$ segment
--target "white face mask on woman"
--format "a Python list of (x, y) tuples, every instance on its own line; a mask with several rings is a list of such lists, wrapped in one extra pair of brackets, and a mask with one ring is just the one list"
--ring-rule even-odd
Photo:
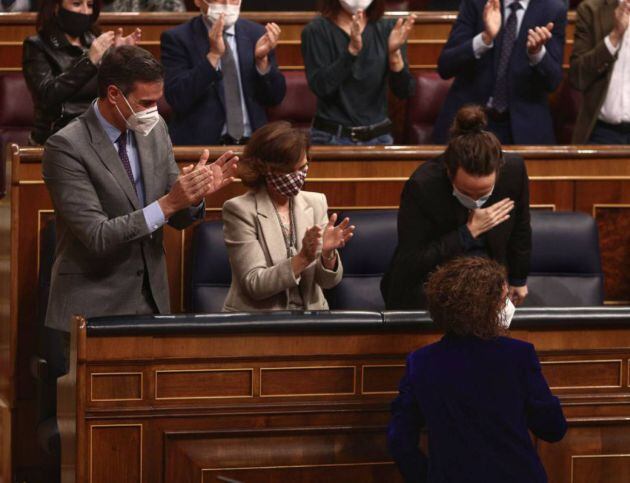
[(360, 10), (364, 11), (368, 9), (374, 0), (339, 0), (342, 7), (348, 12), (353, 15)]
[[(123, 94), (123, 98), (127, 104), (132, 113), (125, 121), (127, 128), (142, 136), (147, 136), (157, 124), (160, 118), (157, 106), (136, 113), (131, 106)], [(116, 108), (123, 119), (125, 118), (116, 104)]]
[(209, 3), (204, 1), (208, 7), (206, 15), (209, 21), (213, 24), (219, 21), (221, 14), (224, 14), (224, 30), (233, 26), (237, 21), (240, 14), (240, 3), (237, 5), (225, 4)]

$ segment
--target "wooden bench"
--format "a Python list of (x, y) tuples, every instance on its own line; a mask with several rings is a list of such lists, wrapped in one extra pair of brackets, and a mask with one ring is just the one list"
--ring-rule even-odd
[[(63, 482), (119, 483), (124, 482), (178, 483), (222, 481), (385, 482), (402, 481), (387, 452), (386, 437), (390, 401), (395, 397), (407, 353), (441, 337), (424, 313), (366, 313), (206, 316), (202, 317), (75, 319), (70, 373), (59, 382), (59, 413), (62, 436)], [(588, 482), (625, 483), (630, 473), (630, 387), (628, 377), (630, 350), (630, 309), (519, 311), (513, 324), (513, 336), (536, 344), (544, 373), (553, 392), (560, 398), (570, 426), (566, 436), (559, 444), (533, 441), (552, 483)]]

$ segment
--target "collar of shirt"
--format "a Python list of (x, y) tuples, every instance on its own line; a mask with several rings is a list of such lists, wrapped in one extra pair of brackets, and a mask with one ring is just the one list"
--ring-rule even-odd
[[(210, 21), (207, 16), (202, 14), (202, 19), (206, 28), (210, 31), (212, 27), (212, 23)], [(233, 25), (229, 28), (224, 30), (224, 33), (228, 35), (234, 36), (235, 34), (235, 25)]]
[(521, 4), (522, 8), (522, 11), (526, 11), (528, 6), (531, 0), (506, 0), (504, 4), (504, 10), (507, 11), (509, 6), (513, 3), (517, 1)]
[[(94, 107), (95, 113), (97, 117), (107, 136), (114, 145), (121, 135), (121, 131), (104, 118), (104, 117), (100, 112), (98, 105), (98, 100), (94, 100)], [(133, 136), (127, 136), (127, 144), (131, 144)]]

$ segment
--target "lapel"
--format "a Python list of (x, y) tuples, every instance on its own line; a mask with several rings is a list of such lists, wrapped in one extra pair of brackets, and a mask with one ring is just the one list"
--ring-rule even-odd
[(287, 254), (284, 239), (275, 209), (271, 200), (265, 188), (261, 187), (255, 193), (255, 197), (257, 214), (257, 218), (261, 228), (262, 236), (273, 265), (277, 265), (286, 259)]
[(85, 114), (85, 121), (90, 137), (91, 143), (91, 147), (99, 159), (105, 167), (113, 176), (131, 203), (135, 210), (141, 209), (140, 203), (133, 186), (123, 166), (122, 162), (114, 145), (107, 136), (98, 119), (92, 105)]
[(599, 9), (596, 10), (595, 14), (599, 17), (598, 21), (599, 23), (600, 31), (595, 33), (597, 36), (597, 40), (603, 39), (613, 29), (614, 23), (614, 12), (618, 5), (618, 0), (606, 0), (604, 5)]
[(314, 222), (313, 213), (313, 207), (306, 203), (305, 197), (301, 191), (294, 199), (295, 227), (297, 239), (297, 250), (300, 251), (302, 247), (302, 240), (307, 229), (313, 226)]
[(156, 168), (155, 164), (158, 158), (156, 150), (156, 144), (153, 138), (155, 136), (154, 131), (147, 136), (132, 134), (135, 138), (140, 163), (141, 167), (145, 200), (145, 206), (158, 199), (155, 192), (155, 178)]
[(537, 12), (541, 9), (540, 0), (530, 0), (526, 11), (525, 12), (515, 44), (515, 49), (519, 49), (523, 52), (526, 52), (526, 46), (527, 42), (528, 30), (542, 25), (537, 25)]

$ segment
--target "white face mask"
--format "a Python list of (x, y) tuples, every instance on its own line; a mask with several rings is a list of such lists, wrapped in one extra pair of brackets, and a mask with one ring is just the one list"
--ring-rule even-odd
[(509, 297), (506, 297), (506, 300), (504, 306), (500, 315), (500, 322), (501, 326), (507, 329), (509, 328), (514, 315), (516, 310), (516, 308)]
[(483, 206), (488, 200), (491, 196), (493, 192), (494, 187), (488, 194), (482, 197), (477, 200), (475, 200), (466, 195), (462, 193), (453, 185), (453, 194), (464, 207), (470, 210), (478, 209), (483, 207)]
[(206, 15), (209, 21), (213, 24), (219, 21), (221, 14), (224, 14), (224, 31), (234, 25), (238, 19), (240, 14), (240, 5), (232, 5), (209, 3), (204, 1), (208, 8)]
[(339, 0), (340, 4), (345, 10), (351, 14), (354, 14), (361, 10), (365, 12), (369, 7), (372, 4), (373, 0)]
[[(131, 116), (125, 120), (127, 127), (134, 132), (143, 136), (147, 136), (157, 124), (160, 118), (158, 111), (157, 106), (137, 113), (133, 111), (133, 109), (130, 105), (125, 96), (123, 94), (123, 98), (132, 112)], [(121, 116), (125, 118), (116, 104), (116, 108)]]

